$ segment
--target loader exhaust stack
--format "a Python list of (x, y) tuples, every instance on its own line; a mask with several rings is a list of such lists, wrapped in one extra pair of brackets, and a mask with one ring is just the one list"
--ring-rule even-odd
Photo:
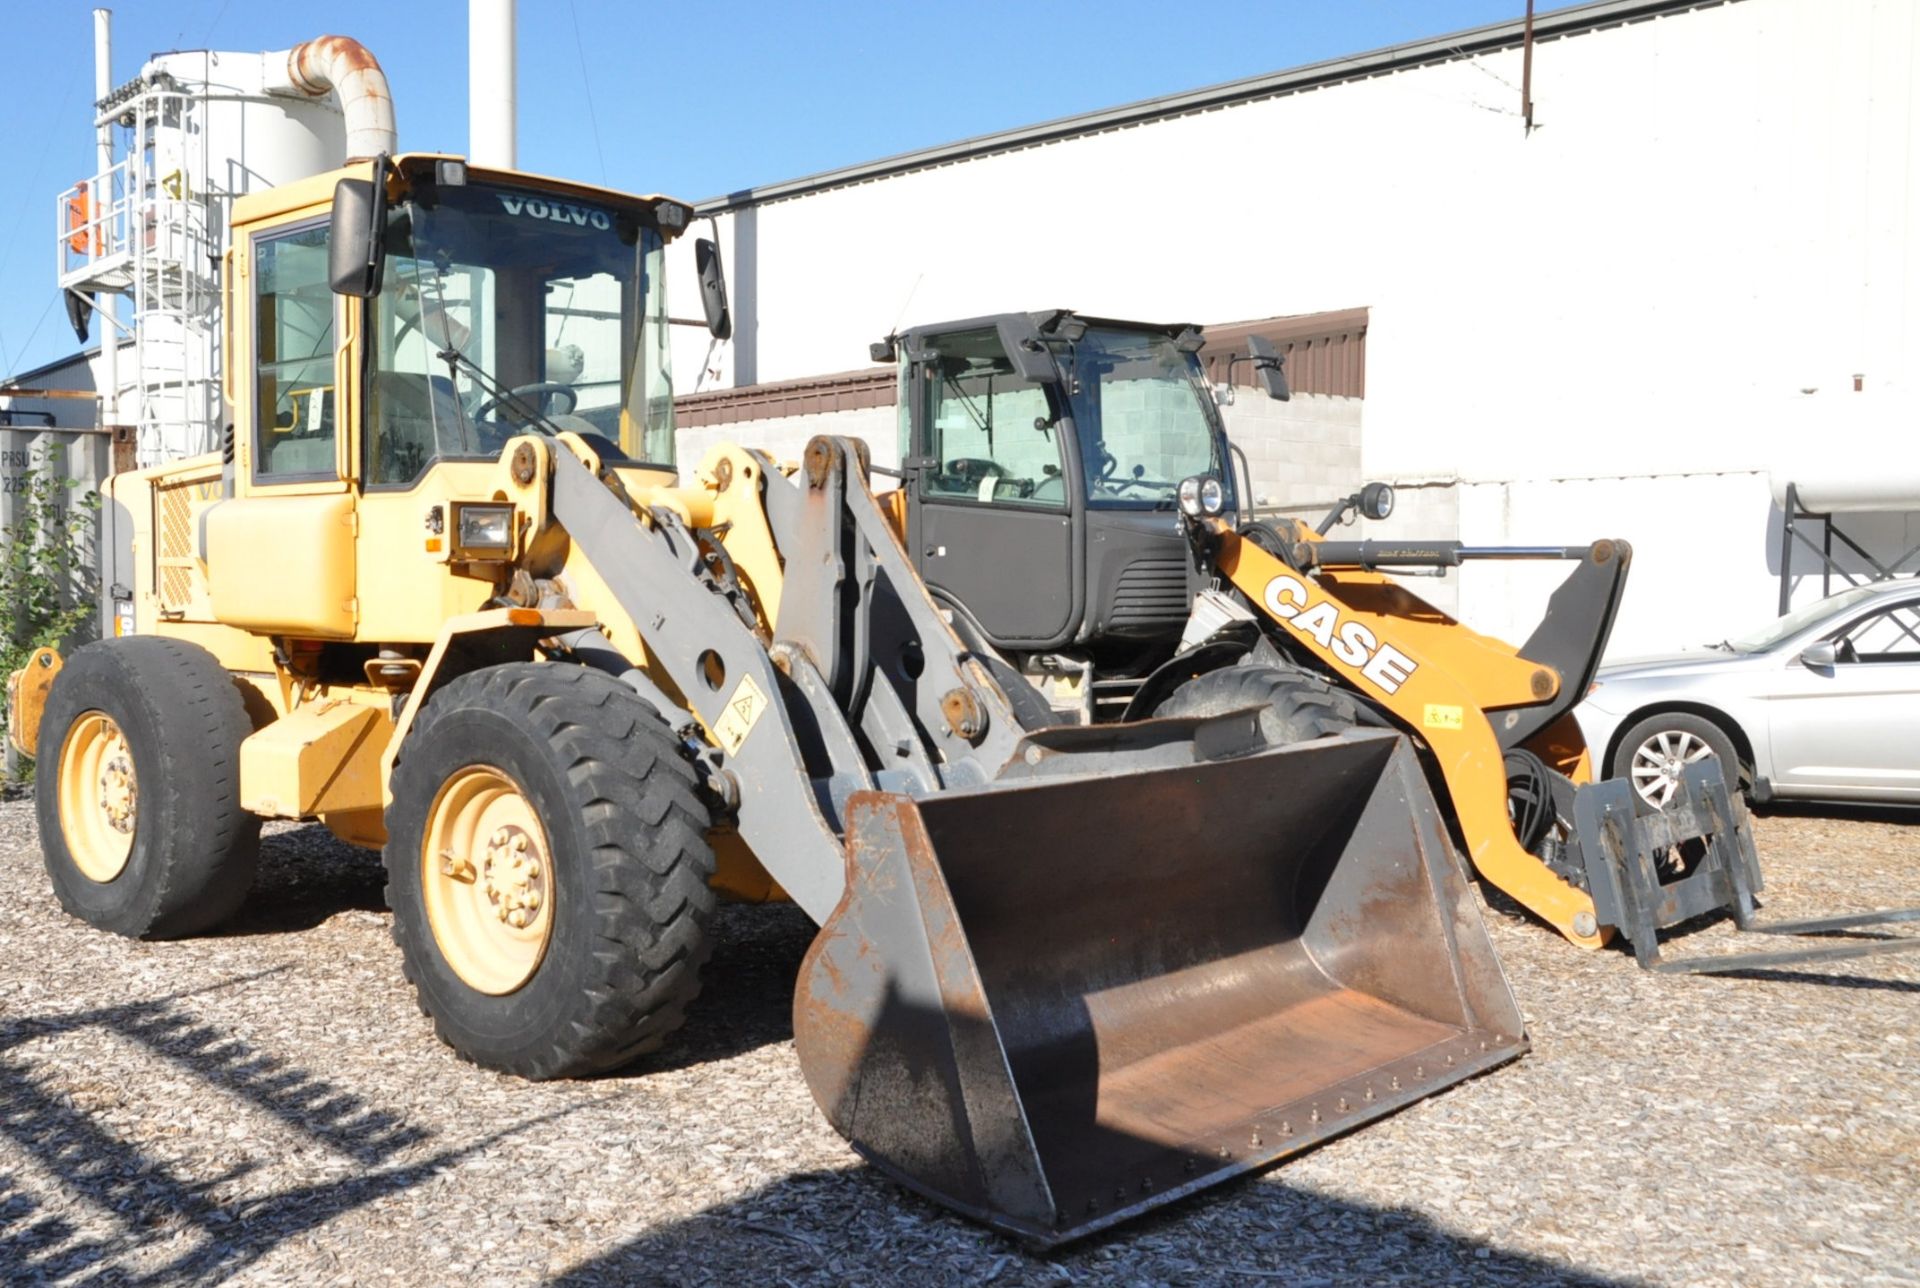
[(1521, 1054), (1523, 1026), (1415, 758), (1401, 738), (1364, 732), (1234, 759), (1139, 773), (1014, 782), (921, 798), (867, 792), (849, 806), (848, 889), (807, 956), (795, 1000), (795, 1035), (803, 1070), (828, 1119), (875, 1165), (909, 1187), (1035, 1245), (1055, 1245), (1319, 1143)]

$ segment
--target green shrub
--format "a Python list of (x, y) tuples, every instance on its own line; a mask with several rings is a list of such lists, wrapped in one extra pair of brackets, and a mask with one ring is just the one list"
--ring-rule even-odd
[[(24, 472), (6, 480), (14, 502), (14, 521), (0, 529), (0, 677), (22, 668), (36, 649), (63, 644), (94, 622), (96, 607), (88, 540), (95, 528), (100, 502), (97, 492), (73, 500), (74, 480), (60, 473), (63, 449), (55, 445), (39, 456)], [(0, 730), (7, 716), (0, 712)]]

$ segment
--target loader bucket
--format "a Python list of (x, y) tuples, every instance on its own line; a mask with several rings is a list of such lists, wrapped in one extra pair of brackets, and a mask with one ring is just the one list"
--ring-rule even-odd
[(847, 892), (805, 957), (795, 1003), (796, 1042), (804, 1074), (826, 1116), (875, 1167), (922, 1194), (1038, 1246), (1056, 1245), (1319, 1143), (1516, 1056), (1526, 1047), (1521, 1020), (1412, 749), (1398, 734), (1369, 731), (1180, 768), (999, 783), (918, 800), (876, 791), (850, 802)]

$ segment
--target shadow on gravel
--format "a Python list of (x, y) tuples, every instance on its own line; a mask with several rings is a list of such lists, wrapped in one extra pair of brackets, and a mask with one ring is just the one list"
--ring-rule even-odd
[(557, 1288), (654, 1283), (683, 1285), (964, 1283), (969, 1284), (1149, 1283), (1338, 1285), (1387, 1281), (1424, 1284), (1566, 1285), (1570, 1288), (1623, 1288), (1632, 1283), (1498, 1248), (1444, 1231), (1416, 1211), (1367, 1207), (1271, 1184), (1238, 1183), (1186, 1201), (1049, 1256), (1030, 1255), (998, 1235), (968, 1224), (863, 1168), (800, 1174), (618, 1246), (553, 1278)]
[(1810, 971), (1801, 971), (1775, 968), (1728, 972), (1719, 978), (1769, 983), (1800, 984), (1854, 990), (1920, 994), (1920, 982), (1855, 975), (1831, 975)]
[[(55, 1280), (87, 1275), (118, 1283), (194, 1283), (223, 1281), (284, 1242), (359, 1206), (418, 1185), (504, 1138), (571, 1112), (568, 1107), (509, 1126), (487, 1138), (400, 1164), (398, 1157), (432, 1136), (326, 1080), (224, 1033), (190, 1013), (187, 994), (66, 1015), (17, 1018), (0, 1023), (0, 1134), (115, 1226), (111, 1236), (83, 1238), (60, 1216), (41, 1216), (42, 1202), (18, 1178), (0, 1174), (0, 1260), (10, 1282)], [(90, 1112), (48, 1075), (45, 1064), (18, 1053), (25, 1043), (99, 1028), (143, 1045), (181, 1070), (222, 1089), (352, 1162), (345, 1179), (262, 1195), (234, 1187), (257, 1167), (251, 1158), (210, 1179), (188, 1179), (101, 1121), (110, 1114)], [(142, 1276), (126, 1258), (161, 1244), (173, 1249), (185, 1242), (188, 1249)], [(139, 1088), (92, 1088), (111, 1101), (108, 1110), (142, 1094)], [(220, 988), (247, 983), (254, 976), (229, 981)]]
[(333, 837), (323, 825), (312, 824), (263, 836), (255, 884), (240, 911), (212, 933), (218, 937), (290, 932), (311, 929), (344, 911), (386, 911), (384, 892), (385, 876), (379, 853), (347, 845)]

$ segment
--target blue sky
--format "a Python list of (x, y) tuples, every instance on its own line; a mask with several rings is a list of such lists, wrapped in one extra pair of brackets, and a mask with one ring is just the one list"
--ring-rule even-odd
[[(695, 4), (630, 3), (618, 0), (521, 0), (519, 8), (519, 164), (529, 170), (695, 199), (938, 143), (1518, 17), (1525, 0), (1272, 0), (1191, 10), (1147, 0), (954, 0), (943, 2), (716, 0)], [(83, 0), (0, 0), (9, 36), (9, 92), (0, 102), (0, 374), (23, 371), (74, 349), (53, 282), (52, 203), (59, 190), (91, 173), (91, 4)], [(314, 5), (272, 0), (122, 0), (114, 5), (115, 82), (129, 79), (149, 54), (167, 49), (277, 49), (326, 32), (355, 36), (374, 50), (392, 79), (403, 149), (464, 151), (467, 131), (465, 0), (334, 0)]]

